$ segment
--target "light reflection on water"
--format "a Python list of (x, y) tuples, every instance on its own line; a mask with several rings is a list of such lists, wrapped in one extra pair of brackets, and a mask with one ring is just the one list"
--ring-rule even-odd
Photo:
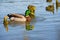
[[(0, 3), (0, 40), (60, 40), (59, 36), (60, 37), (60, 11), (59, 11), (60, 9), (59, 8), (57, 12), (55, 12), (55, 14), (53, 15), (52, 13), (48, 12), (45, 9), (46, 6), (50, 5), (50, 3), (47, 3), (45, 2), (46, 0), (45, 1), (42, 0), (42, 1), (41, 0), (37, 0), (37, 1), (36, 0), (34, 2), (32, 0), (30, 2), (27, 2), (27, 0), (26, 1), (22, 1), (20, 2), (20, 0), (17, 1), (17, 0), (15, 1), (15, 0), (13, 0), (14, 1), (14, 3), (9, 3), (8, 1), (10, 0), (7, 1), (5, 0), (5, 1)], [(25, 24), (9, 24), (9, 26), (8, 26), (8, 32), (6, 32), (6, 29), (4, 28), (4, 25), (3, 25), (3, 19), (5, 15), (9, 14), (9, 13), (20, 13), (20, 14), (22, 13), (23, 15), (26, 9), (28, 9), (26, 8), (29, 4), (32, 4), (36, 6), (36, 14), (35, 15), (36, 15), (36, 19), (33, 20), (31, 23), (31, 25), (34, 25), (34, 29), (33, 30), (27, 31), (25, 27)], [(55, 0), (52, 1), (55, 3)], [(1, 1), (1, 0), (0, 0)], [(11, 1), (10, 1), (11, 2)], [(19, 1), (19, 2), (18, 1)], [(52, 4), (52, 3), (51, 4)], [(55, 5), (55, 4), (54, 5)]]

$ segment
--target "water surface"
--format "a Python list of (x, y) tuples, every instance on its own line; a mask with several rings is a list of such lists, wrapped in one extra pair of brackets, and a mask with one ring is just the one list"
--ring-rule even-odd
[[(0, 0), (0, 40), (60, 40), (60, 7), (56, 13), (56, 9), (55, 8), (54, 14), (54, 16), (52, 12), (49, 12), (45, 10), (45, 7), (54, 3), (54, 7), (55, 5), (55, 0), (52, 1), (54, 2), (50, 3), (47, 3), (46, 0), (23, 0), (25, 1), (21, 0), (12, 0), (14, 1), (10, 0)], [(29, 31), (28, 32), (25, 28), (25, 25), (24, 24), (16, 25), (12, 26), (14, 25), (9, 25), (8, 28), (8, 32), (6, 32), (6, 30), (3, 24), (3, 20), (4, 16), (5, 16), (10, 13), (13, 13), (24, 14), (26, 9), (28, 8), (26, 7), (30, 4), (37, 6), (36, 7), (36, 11), (35, 13), (36, 17), (35, 21), (36, 19), (36, 21), (31, 22), (31, 25), (34, 25), (34, 29)]]

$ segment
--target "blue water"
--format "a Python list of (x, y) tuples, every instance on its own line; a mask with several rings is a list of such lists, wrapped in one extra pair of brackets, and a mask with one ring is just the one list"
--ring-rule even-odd
[[(54, 10), (54, 16), (52, 12), (49, 12), (45, 10), (45, 7), (54, 3), (54, 6), (57, 6), (55, 5), (55, 0), (53, 0), (53, 2), (52, 3), (47, 3), (46, 0), (0, 0), (0, 40), (60, 40), (60, 7), (56, 13), (56, 9)], [(9, 13), (18, 13), (18, 14), (24, 14), (25, 13), (25, 11), (26, 10), (28, 5), (32, 4), (32, 5), (35, 5), (36, 6), (36, 12), (35, 11), (36, 19), (35, 19), (36, 21), (31, 22), (32, 25), (34, 25), (34, 29), (33, 30), (28, 31), (25, 29), (25, 25), (24, 24), (16, 25), (13, 24), (13, 26), (11, 25), (8, 26), (8, 32), (7, 33), (5, 28), (3, 24), (3, 18), (4, 18), (4, 16), (6, 16), (7, 14), (9, 14)], [(60, 1), (60, 0), (59, 0)], [(55, 8), (56, 8), (56, 7)]]

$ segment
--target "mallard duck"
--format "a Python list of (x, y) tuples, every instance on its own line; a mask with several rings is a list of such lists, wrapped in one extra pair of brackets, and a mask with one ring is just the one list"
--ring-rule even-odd
[(6, 16), (5, 17), (4, 21), (6, 18), (6, 21), (8, 17), (10, 20), (10, 21), (14, 21), (17, 22), (15, 21), (20, 22), (25, 22), (28, 21), (29, 23), (34, 15), (35, 11), (35, 6), (29, 5), (28, 8), (29, 9), (25, 11), (25, 16), (20, 14), (9, 14)]
[[(30, 16), (25, 17), (25, 16), (18, 14), (8, 14), (8, 15), (4, 17), (4, 21), (2, 22), (4, 22), (4, 26), (6, 29), (7, 32), (8, 30), (8, 25), (11, 20), (13, 23), (13, 21), (16, 22), (27, 22), (25, 21), (30, 22), (31, 20)], [(8, 19), (9, 19), (9, 20), (8, 21)]]
[(8, 15), (4, 17), (4, 23), (7, 24), (8, 24), (8, 17), (10, 21), (21, 22), (26, 22), (26, 21), (30, 22), (31, 21), (31, 17), (30, 16), (26, 16), (26, 17), (22, 15), (18, 14), (8, 14)]

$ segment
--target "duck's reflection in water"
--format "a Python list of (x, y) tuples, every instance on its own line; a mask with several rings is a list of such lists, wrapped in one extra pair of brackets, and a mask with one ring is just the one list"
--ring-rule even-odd
[(27, 31), (25, 31), (23, 32), (24, 40), (29, 40), (29, 35), (28, 37)]
[(23, 27), (28, 31), (35, 29), (34, 28), (34, 24), (37, 23), (42, 22), (47, 19), (43, 17), (35, 17), (31, 22), (25, 21), (27, 22), (21, 22), (9, 21), (5, 20), (7, 21), (2, 21), (4, 22), (4, 26), (7, 32), (8, 30), (8, 26), (13, 27), (14, 27), (21, 26), (19, 27), (23, 26), (21, 27), (25, 26)]
[(8, 25), (12, 26), (13, 27), (18, 26), (16, 25), (22, 26), (20, 25), (25, 25), (25, 27), (23, 28), (27, 29), (23, 31), (23, 39), (25, 40), (29, 40), (29, 35), (28, 37), (27, 31), (33, 30), (34, 28), (34, 26), (29, 23), (31, 22), (18, 22), (6, 21), (9, 23), (7, 24), (4, 23), (4, 26), (7, 32), (8, 32)]
[(15, 27), (20, 26), (24, 26), (25, 24), (25, 22), (20, 22), (10, 21), (9, 24), (10, 26)]
[(32, 30), (34, 29), (34, 25), (31, 25), (30, 22), (26, 22), (26, 26), (25, 24), (26, 28), (27, 31)]
[(4, 27), (8, 33), (8, 25), (4, 24)]
[(21, 26), (25, 26), (26, 30), (28, 30), (28, 31), (33, 29), (35, 27), (32, 25), (30, 25), (30, 22), (20, 22), (10, 21), (6, 21), (5, 23), (4, 21), (4, 26), (7, 32), (8, 32), (8, 26), (14, 27)]
[(28, 37), (27, 31), (30, 31), (34, 29), (34, 25), (32, 24), (31, 26), (31, 22), (27, 22), (27, 20), (25, 26), (26, 31), (24, 31), (23, 35), (24, 33), (24, 40), (29, 40), (29, 35)]
[(8, 33), (8, 29), (9, 25), (11, 27), (23, 26), (25, 25), (25, 22), (17, 22), (7, 21), (8, 23), (7, 25), (5, 21), (3, 24), (4, 24), (4, 27)]
[(29, 36), (27, 32), (28, 31), (30, 31), (34, 29), (34, 24), (37, 22), (44, 21), (46, 19), (41, 17), (36, 17), (35, 19), (30, 22), (25, 21), (27, 22), (16, 22), (12, 21), (14, 22), (10, 21), (6, 21), (9, 23), (7, 24), (4, 23), (4, 25), (7, 32), (8, 30), (8, 26), (9, 24), (11, 28), (11, 25), (13, 27), (17, 27), (19, 24), (19, 26), (24, 25), (25, 27), (24, 26), (25, 30), (23, 32), (23, 39), (25, 40), (29, 40)]

